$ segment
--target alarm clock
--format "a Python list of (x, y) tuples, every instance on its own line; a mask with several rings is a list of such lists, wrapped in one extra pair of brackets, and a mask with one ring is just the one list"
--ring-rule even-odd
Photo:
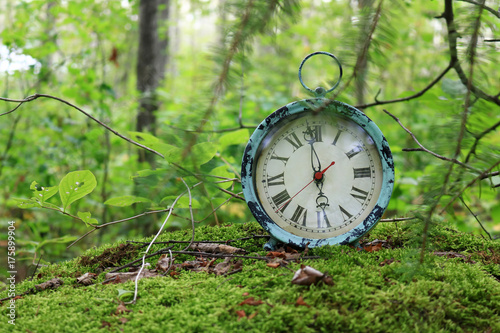
[[(271, 236), (264, 249), (274, 250), (279, 242), (296, 248), (315, 247), (326, 245), (357, 243), (358, 239), (375, 226), (389, 204), (394, 182), (394, 164), (388, 142), (377, 125), (362, 112), (354, 107), (342, 102), (325, 98), (325, 94), (334, 90), (340, 82), (342, 75), (341, 63), (333, 54), (326, 52), (315, 52), (305, 57), (299, 67), (299, 80), (305, 89), (313, 93), (317, 97), (290, 103), (274, 111), (259, 124), (251, 136), (244, 152), (241, 172), (243, 193), (249, 209), (257, 221)], [(318, 54), (327, 55), (337, 63), (340, 73), (337, 83), (328, 90), (317, 88), (313, 91), (302, 82), (301, 70), (306, 60)]]

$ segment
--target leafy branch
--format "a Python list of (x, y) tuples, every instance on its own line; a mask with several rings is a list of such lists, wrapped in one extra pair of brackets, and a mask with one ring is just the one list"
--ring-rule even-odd
[(66, 100), (55, 96), (44, 94), (40, 94), (36, 93), (23, 99), (13, 99), (2, 97), (0, 97), (0, 101), (19, 103), (18, 105), (9, 111), (0, 114), (0, 116), (7, 115), (16, 111), (19, 107), (25, 103), (31, 102), (39, 98), (46, 98), (56, 100), (69, 106), (77, 110), (82, 113), (86, 116), (105, 128), (117, 136), (126, 141), (141, 148), (151, 152), (163, 158), (165, 156), (159, 152), (137, 142), (121, 134), (112, 128), (96, 118), (91, 115), (82, 109)]
[(449, 71), (454, 66), (450, 63), (442, 72), (425, 87), (421, 90), (414, 94), (413, 95), (402, 98), (395, 99), (382, 101), (377, 100), (378, 93), (375, 97), (375, 102), (359, 105), (355, 106), (361, 109), (365, 109), (369, 107), (388, 104), (403, 102), (409, 101), (418, 98), (422, 96), (442, 79)]
[(451, 162), (461, 166), (468, 169), (469, 169), (480, 172), (475, 168), (470, 166), (460, 161), (455, 158), (449, 158), (438, 154), (426, 148), (421, 144), (413, 133), (406, 127), (401, 123), (400, 119), (395, 116), (385, 109), (383, 111), (391, 117), (408, 133), (417, 144), (420, 148), (420, 149), (411, 149), (406, 148), (402, 150), (405, 151), (423, 151), (430, 154), (435, 157), (442, 160)]

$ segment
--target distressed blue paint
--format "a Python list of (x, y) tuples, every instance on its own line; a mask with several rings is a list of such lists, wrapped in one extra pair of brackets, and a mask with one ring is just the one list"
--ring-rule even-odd
[[(270, 115), (259, 125), (250, 138), (244, 153), (241, 172), (243, 193), (250, 210), (262, 227), (272, 235), (273, 241), (268, 243), (268, 248), (275, 247), (275, 240), (300, 248), (309, 247), (315, 247), (327, 245), (355, 243), (361, 237), (374, 227), (383, 214), (389, 203), (394, 183), (394, 164), (391, 152), (387, 141), (376, 124), (363, 113), (355, 108), (347, 104), (322, 98), (315, 98), (291, 103), (277, 110)], [(347, 117), (363, 128), (372, 138), (381, 156), (383, 179), (381, 193), (373, 210), (360, 225), (341, 235), (324, 239), (311, 239), (300, 237), (283, 230), (270, 218), (262, 207), (255, 191), (253, 176), (254, 168), (256, 164), (258, 151), (262, 141), (275, 124), (291, 115), (297, 114), (315, 109), (319, 112), (333, 112)]]

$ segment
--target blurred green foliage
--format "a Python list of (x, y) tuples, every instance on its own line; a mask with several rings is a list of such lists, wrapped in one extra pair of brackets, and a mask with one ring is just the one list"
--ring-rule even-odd
[[(135, 68), (138, 40), (138, 1), (19, 1), (2, 4), (0, 18), (2, 22), (0, 66), (0, 96), (17, 99), (36, 93), (50, 94), (71, 102), (121, 133), (163, 154), (153, 171), (148, 164), (138, 162), (137, 148), (101, 127), (71, 107), (50, 99), (37, 99), (0, 118), (0, 225), (5, 231), (9, 221), (15, 221), (19, 261), (52, 261), (73, 257), (84, 249), (121, 239), (151, 235), (163, 221), (163, 214), (151, 214), (94, 232), (66, 251), (68, 243), (99, 225), (155, 210), (166, 210), (186, 188), (180, 177), (191, 187), (193, 214), (199, 226), (253, 221), (240, 192), (239, 173), (242, 153), (253, 127), (282, 105), (308, 96), (296, 77), (299, 63), (309, 53), (322, 50), (336, 54), (344, 67), (344, 78), (334, 98), (356, 106), (411, 96), (428, 86), (450, 64), (447, 29), (442, 15), (445, 1), (300, 1), (277, 1), (278, 6), (272, 11), (265, 1), (171, 1), (170, 19), (159, 27), (170, 36), (166, 79), (157, 93), (161, 106), (157, 113), (157, 135), (134, 132), (138, 98)], [(451, 71), (421, 96), (404, 102), (362, 108), (380, 127), (391, 145), (396, 167), (396, 184), (386, 218), (423, 215), (435, 204), (432, 221), (451, 220), (463, 231), (482, 232), (475, 215), (493, 237), (500, 235), (500, 201), (497, 186), (500, 182), (497, 165), (484, 180), (477, 177), (500, 160), (499, 109), (499, 105), (468, 95), (468, 91), (455, 72)], [(455, 22), (461, 36), (456, 49), (467, 73), (473, 73), (473, 84), (493, 96), (500, 91), (499, 44), (487, 40), (499, 35), (500, 19), (472, 4), (454, 1)], [(404, 148), (418, 148), (412, 137), (381, 110), (386, 109), (399, 118), (428, 150), (453, 159), (465, 113), (465, 131), (457, 159), (471, 168), (456, 166), (421, 151), (403, 151)], [(338, 73), (310, 60), (307, 65), (306, 84), (327, 86), (336, 81)], [(182, 197), (167, 229), (190, 228), (189, 199)], [(68, 178), (77, 170), (86, 170), (84, 196), (67, 196), (60, 186), (70, 186)], [(473, 62), (470, 56), (471, 40), (480, 35)], [(1, 112), (10, 111), (16, 104), (1, 102)], [(479, 14), (479, 34), (473, 31)], [(30, 56), (31, 62), (14, 55)]]

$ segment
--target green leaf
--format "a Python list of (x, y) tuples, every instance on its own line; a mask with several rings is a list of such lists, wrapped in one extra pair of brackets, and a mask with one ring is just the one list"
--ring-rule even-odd
[(86, 224), (93, 225), (97, 225), (98, 223), (97, 219), (93, 218), (91, 218), (91, 213), (89, 212), (77, 212), (78, 217), (80, 217)]
[(47, 208), (49, 208), (60, 211), (64, 211), (58, 206), (47, 202), (43, 202), (42, 205), (42, 207)]
[[(234, 172), (232, 172), (230, 167), (226, 165), (222, 165), (211, 170), (209, 173), (212, 176), (220, 177), (225, 178), (234, 178), (235, 176)], [(230, 184), (232, 183), (227, 183)]]
[(136, 175), (132, 176), (131, 175), (131, 179), (143, 177), (147, 177), (153, 175), (165, 174), (167, 170), (162, 168), (160, 169), (156, 169), (154, 170), (150, 169), (140, 170), (136, 172)]
[(150, 202), (152, 201), (147, 198), (134, 196), (126, 195), (128, 196), (123, 196), (112, 198), (103, 203), (111, 206), (124, 207), (129, 206), (135, 203), (142, 202)]
[[(175, 208), (189, 208), (189, 197), (185, 196), (180, 198), (177, 202), (175, 206)], [(163, 202), (166, 204), (170, 207), (171, 205), (177, 197), (178, 196), (167, 196), (162, 199), (161, 202), (162, 204)], [(197, 209), (201, 208), (199, 201), (193, 198), (191, 203), (193, 209)]]
[(42, 203), (44, 202), (57, 193), (59, 188), (58, 186), (49, 187), (45, 187), (41, 186), (35, 181), (33, 181), (30, 186), (30, 188), (33, 192), (36, 199)]
[(130, 131), (129, 133), (128, 131), (130, 138), (144, 145), (148, 146), (155, 143), (161, 142), (160, 139), (151, 134), (143, 132), (138, 132)]
[(118, 298), (123, 301), (130, 299), (132, 297), (133, 297), (134, 292), (132, 291), (121, 289), (117, 288), (118, 294)]
[(157, 142), (158, 143), (153, 143), (148, 146), (164, 155), (165, 160), (171, 163), (178, 163), (182, 161), (182, 149), (165, 143)]
[(59, 192), (63, 206), (63, 212), (72, 203), (80, 199), (93, 191), (97, 184), (96, 178), (91, 171), (87, 170), (82, 170), (78, 171), (71, 172), (64, 176), (59, 185)]
[(27, 209), (37, 207), (41, 207), (41, 203), (38, 202), (32, 199), (19, 199), (15, 198), (13, 199), (17, 202), (17, 206), (22, 209)]
[(216, 155), (217, 151), (217, 145), (211, 142), (203, 142), (198, 144), (197, 144), (192, 147), (191, 154), (193, 156), (194, 160), (198, 165), (202, 165), (208, 162)]

